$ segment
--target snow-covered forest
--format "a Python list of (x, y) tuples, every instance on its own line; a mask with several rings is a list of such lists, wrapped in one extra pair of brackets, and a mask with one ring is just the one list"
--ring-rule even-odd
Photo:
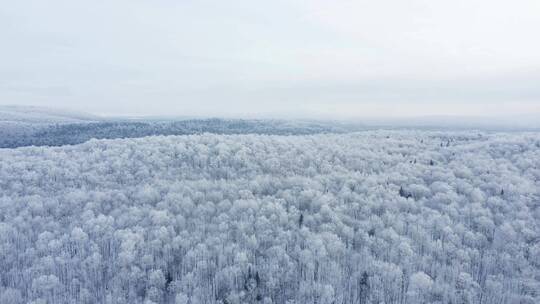
[(0, 106), (0, 148), (14, 148), (28, 146), (58, 146), (78, 144), (94, 139), (138, 138), (147, 136), (170, 135), (185, 135), (209, 133), (220, 134), (256, 134), (279, 135), (305, 135), (323, 133), (342, 133), (367, 129), (363, 124), (349, 122), (306, 120), (234, 119), (215, 118), (199, 119), (180, 119), (160, 117), (153, 118), (108, 118), (82, 113), (74, 113), (45, 108), (33, 107)]
[[(277, 120), (215, 119), (194, 119), (157, 121), (145, 120), (135, 121), (117, 120), (93, 122), (34, 124), (18, 123), (4, 124), (5, 128), (0, 129), (0, 143), (0, 148), (14, 148), (24, 146), (57, 146), (77, 144), (93, 139), (137, 138), (146, 136), (169, 135), (184, 135), (208, 133), (221, 134), (258, 134), (281, 135), (302, 135), (322, 133), (341, 133), (359, 128), (353, 125), (339, 125), (334, 123), (304, 122)], [(4, 125), (0, 122), (0, 128)]]
[(135, 139), (91, 140), (80, 145), (57, 147), (29, 147), (0, 150), (0, 303), (169, 303), (188, 304), (211, 303), (315, 303), (319, 304), (418, 303), (462, 304), (467, 303), (540, 303), (540, 135), (536, 133), (497, 133), (402, 131), (371, 131), (348, 134), (323, 134), (296, 136), (254, 135), (216, 135), (160, 136)]

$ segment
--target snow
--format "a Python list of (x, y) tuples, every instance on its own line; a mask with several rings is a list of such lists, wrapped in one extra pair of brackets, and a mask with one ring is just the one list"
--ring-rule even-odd
[(89, 122), (102, 120), (98, 117), (93, 115), (74, 111), (54, 109), (34, 106), (18, 106), (12, 105), (10, 106), (0, 106), (0, 122), (8, 122), (31, 123), (39, 124), (48, 123), (66, 123)]

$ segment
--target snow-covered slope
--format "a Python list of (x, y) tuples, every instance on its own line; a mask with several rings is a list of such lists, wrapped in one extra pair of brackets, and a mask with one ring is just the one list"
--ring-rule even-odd
[(73, 111), (53, 109), (34, 106), (23, 106), (9, 105), (7, 106), (0, 106), (0, 123), (4, 122), (15, 123), (32, 123), (39, 124), (62, 123), (74, 123), (98, 121), (102, 119), (93, 115)]
[(32, 139), (42, 137), (39, 133), (48, 128), (61, 125), (94, 123), (100, 120), (98, 116), (70, 111), (31, 106), (0, 105), (0, 148), (15, 147), (22, 145)]
[(181, 135), (206, 133), (227, 134), (258, 134), (291, 135), (326, 133), (340, 133), (349, 131), (346, 126), (333, 123), (306, 121), (263, 120), (225, 119), (214, 118), (210, 119), (133, 119), (108, 118), (100, 121), (90, 116), (67, 112), (39, 110), (7, 108), (4, 112), (0, 112), (0, 120), (2, 116), (5, 120), (0, 122), (0, 148), (14, 148), (24, 146), (59, 146), (71, 144), (79, 144), (91, 139), (135, 138), (158, 135)]

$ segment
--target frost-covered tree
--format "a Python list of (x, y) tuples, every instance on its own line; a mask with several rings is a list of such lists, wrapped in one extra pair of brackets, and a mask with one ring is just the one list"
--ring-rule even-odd
[(136, 139), (94, 140), (79, 145), (58, 147), (31, 147), (0, 150), (0, 303), (333, 303), (337, 304), (402, 303), (536, 303), (540, 301), (540, 162), (539, 135), (535, 133), (489, 133), (405, 131), (372, 131), (349, 134), (323, 134), (304, 136), (218, 135), (160, 136)]

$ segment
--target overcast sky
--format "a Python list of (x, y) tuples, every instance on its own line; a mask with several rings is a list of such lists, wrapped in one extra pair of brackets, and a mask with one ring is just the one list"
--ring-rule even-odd
[(450, 115), (499, 115), (529, 113), (540, 113), (540, 0), (408, 0), (349, 1), (307, 0), (240, 1), (128, 0), (56, 1), (0, 0), (0, 104), (31, 105), (65, 108), (101, 114), (160, 115), (336, 117)]

